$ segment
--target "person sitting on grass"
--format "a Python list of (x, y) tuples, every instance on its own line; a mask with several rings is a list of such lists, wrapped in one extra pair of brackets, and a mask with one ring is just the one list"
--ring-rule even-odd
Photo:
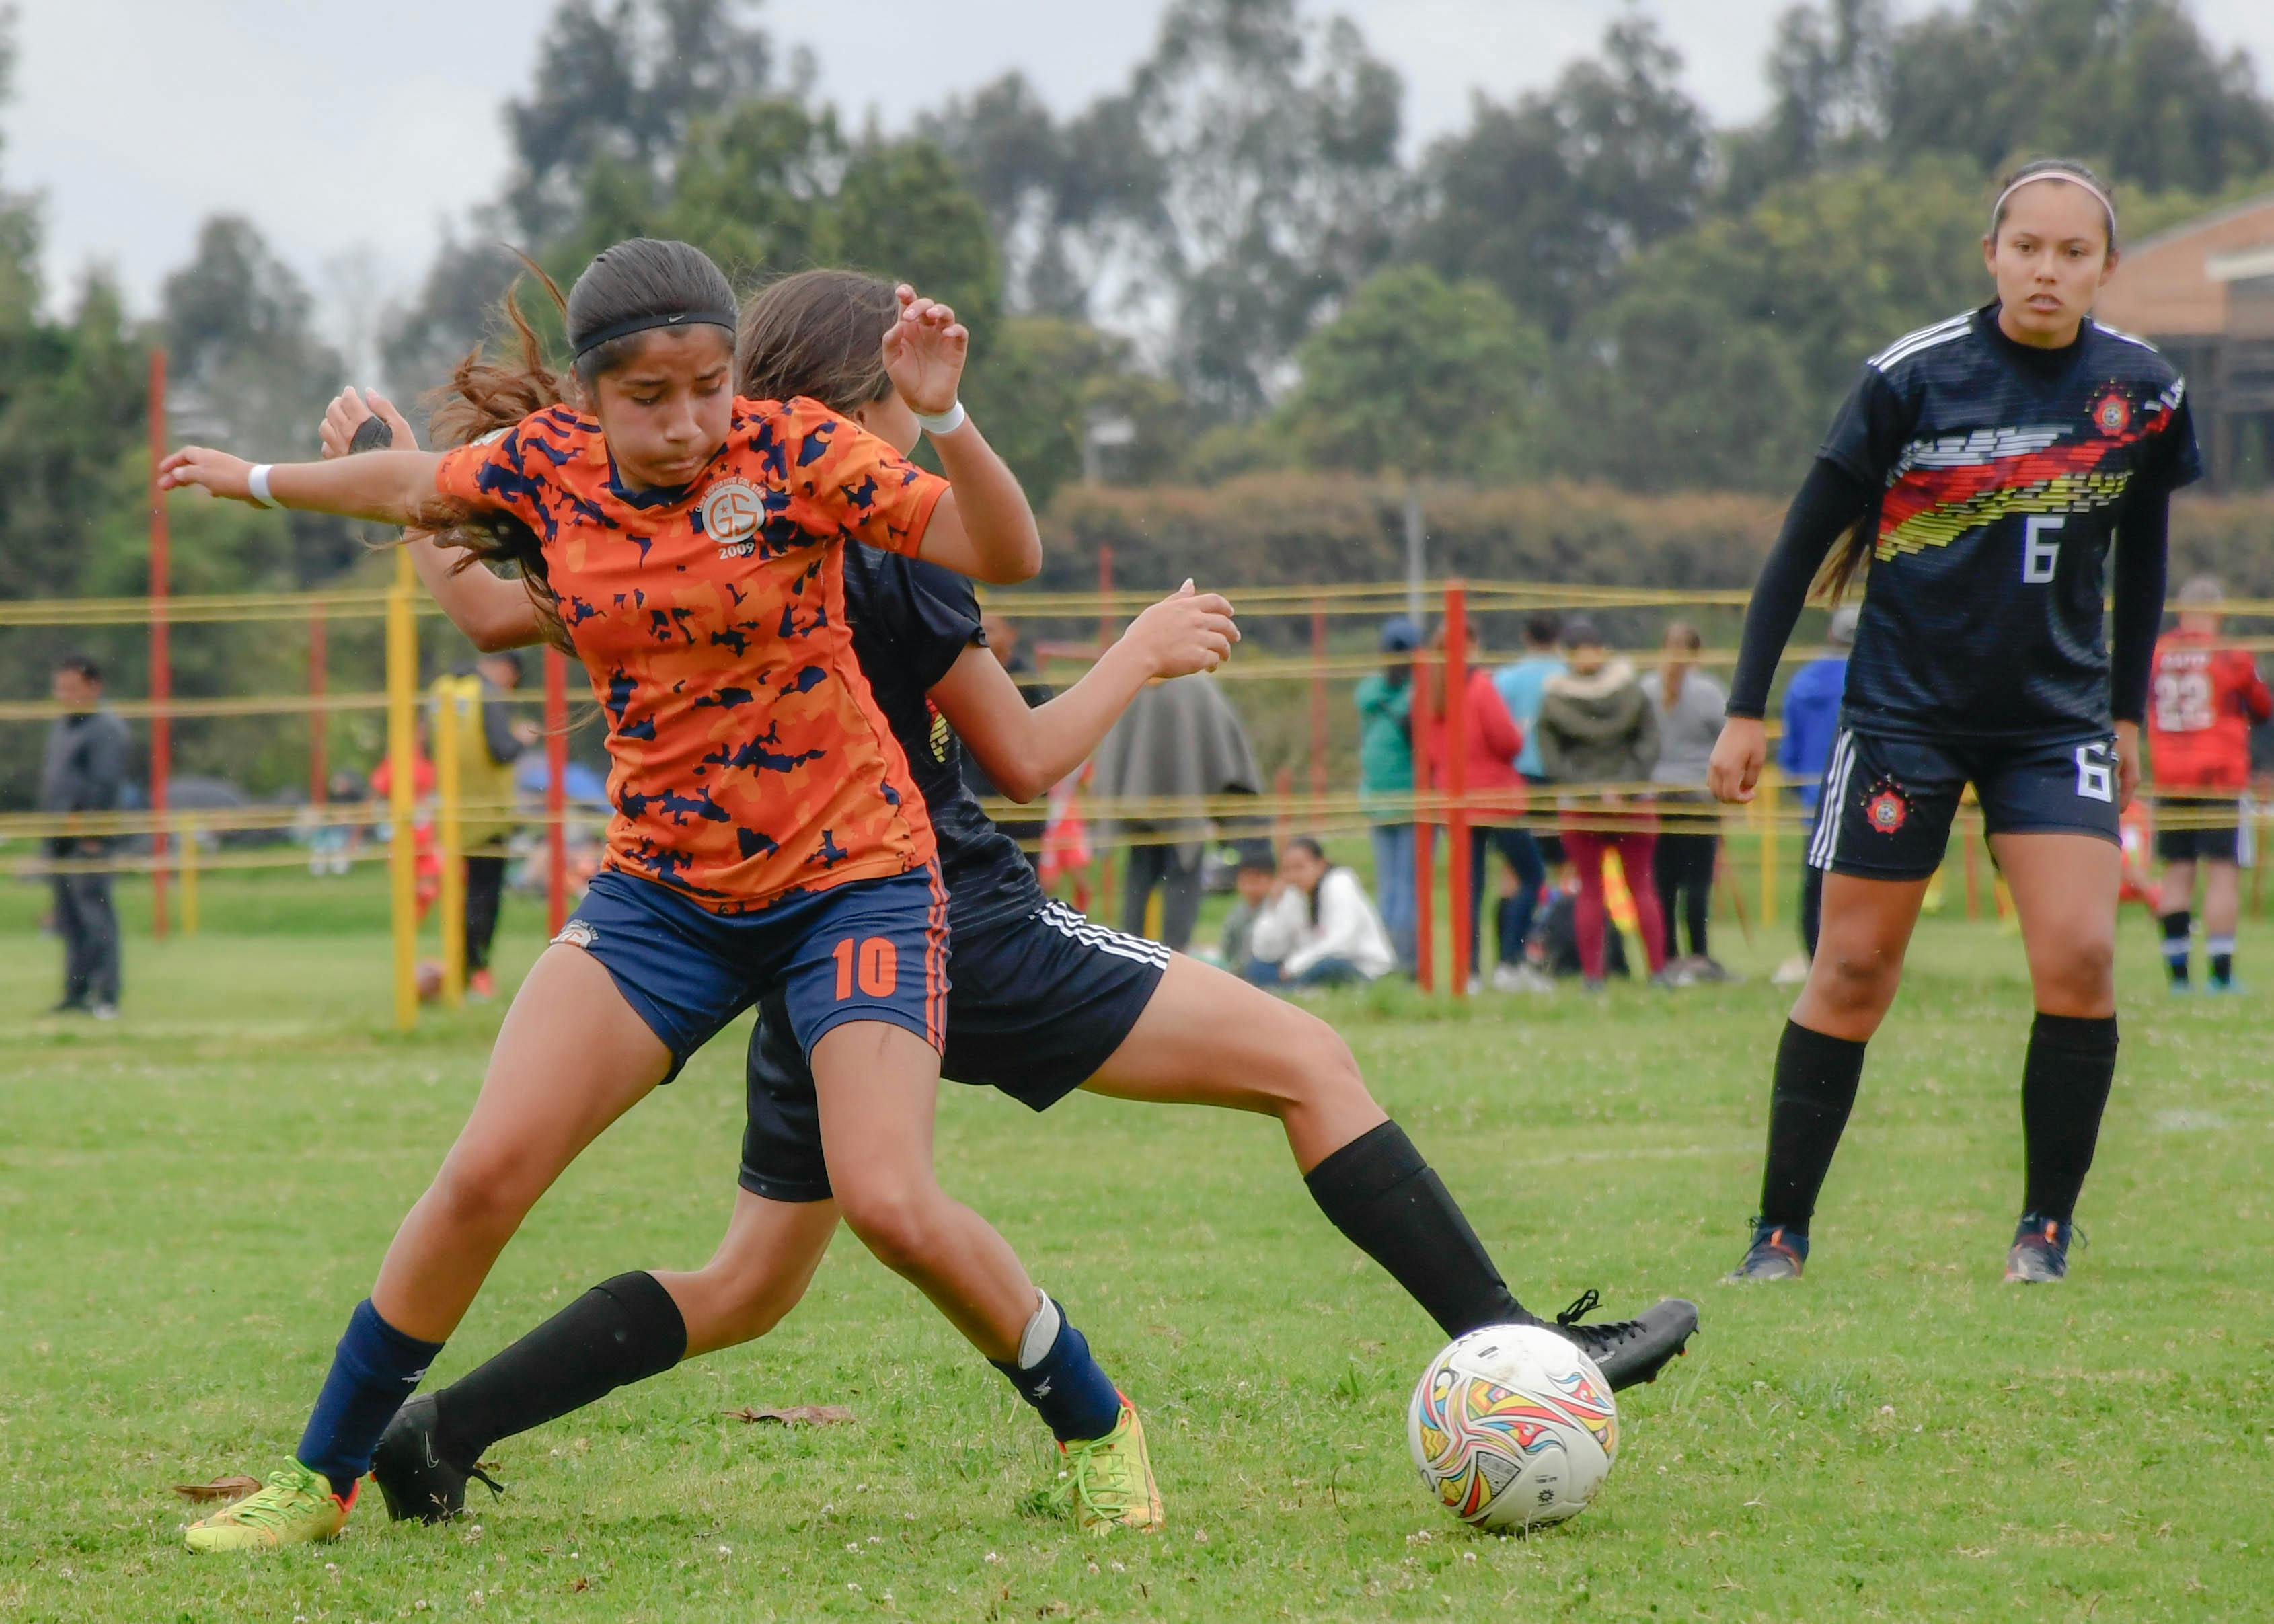
[(1254, 928), (1268, 903), (1276, 878), (1277, 861), (1269, 840), (1258, 839), (1240, 843), (1234, 876), (1236, 901), (1224, 921), (1220, 940), (1220, 963), (1238, 972), (1254, 959), (1252, 943)]
[(1306, 836), (1290, 840), (1279, 863), (1278, 875), (1253, 927), (1250, 942), (1253, 956), (1242, 974), (1259, 986), (1306, 988), (1370, 981), (1389, 973), (1397, 962), (1387, 930), (1358, 877), (1347, 868), (1329, 864), (1318, 840)]

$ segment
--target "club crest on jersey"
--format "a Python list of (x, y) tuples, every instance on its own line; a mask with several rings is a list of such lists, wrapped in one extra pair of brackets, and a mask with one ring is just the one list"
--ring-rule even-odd
[(755, 551), (755, 535), (764, 514), (764, 501), (757, 487), (745, 479), (731, 478), (715, 485), (705, 495), (698, 509), (703, 530), (718, 545), (719, 560), (748, 556)]
[(1865, 804), (1865, 816), (1871, 828), (1878, 833), (1891, 836), (1898, 832), (1907, 820), (1909, 809), (1907, 799), (1897, 788), (1884, 784), (1876, 789)]
[(952, 736), (950, 726), (937, 706), (928, 699), (927, 707), (930, 716), (928, 743), (936, 763), (944, 763), (947, 761)]
[(2091, 413), (2094, 423), (2104, 434), (2112, 438), (2123, 434), (2131, 425), (2133, 410), (2129, 398), (2120, 390), (2112, 389), (2095, 402)]

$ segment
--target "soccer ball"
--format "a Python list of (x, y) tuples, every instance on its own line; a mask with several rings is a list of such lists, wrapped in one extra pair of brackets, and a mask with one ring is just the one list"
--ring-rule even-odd
[(1608, 1474), (1617, 1450), (1618, 1417), (1609, 1386), (1596, 1365), (1568, 1340), (1542, 1327), (1501, 1326), (1470, 1332), (1447, 1347), (1424, 1371), (1409, 1405), (1409, 1441), (1414, 1463), (1430, 1493), (1464, 1522), (1493, 1531), (1518, 1530), (1567, 1520), (1586, 1507)]

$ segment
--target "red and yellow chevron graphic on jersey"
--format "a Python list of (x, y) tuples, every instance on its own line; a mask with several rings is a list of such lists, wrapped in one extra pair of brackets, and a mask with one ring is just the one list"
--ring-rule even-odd
[(1880, 560), (1950, 544), (1971, 531), (2013, 514), (2082, 514), (2111, 506), (2120, 500), (2131, 478), (2130, 467), (2105, 468), (2111, 455), (2159, 433), (2170, 418), (2171, 408), (2160, 400), (2117, 432), (2088, 440), (2071, 440), (2042, 450), (1959, 467), (1912, 468), (1890, 486), (1883, 499), (1874, 557)]

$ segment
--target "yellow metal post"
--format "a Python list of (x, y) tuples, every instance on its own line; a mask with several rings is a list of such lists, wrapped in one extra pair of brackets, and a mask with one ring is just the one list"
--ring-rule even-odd
[(460, 699), (455, 684), (439, 684), (432, 741), (436, 767), (437, 827), (441, 869), (439, 899), (439, 919), (441, 936), (442, 999), (448, 1008), (463, 1006), (466, 978), (464, 914), (465, 901), (461, 811), (460, 732), (471, 720), (460, 714)]
[(193, 816), (184, 815), (178, 824), (180, 925), (183, 935), (192, 937), (198, 933), (200, 918), (198, 832)]
[(397, 574), (387, 603), (388, 738), (391, 779), (389, 801), (394, 1003), (396, 1026), (407, 1031), (415, 1025), (418, 1009), (415, 816), (415, 791), (417, 652), (413, 572), (408, 550), (399, 550)]
[(1779, 773), (1773, 766), (1764, 768), (1757, 790), (1757, 801), (1761, 822), (1760, 849), (1762, 873), (1760, 918), (1764, 929), (1773, 929), (1776, 926), (1779, 883), (1778, 841), (1779, 804)]

